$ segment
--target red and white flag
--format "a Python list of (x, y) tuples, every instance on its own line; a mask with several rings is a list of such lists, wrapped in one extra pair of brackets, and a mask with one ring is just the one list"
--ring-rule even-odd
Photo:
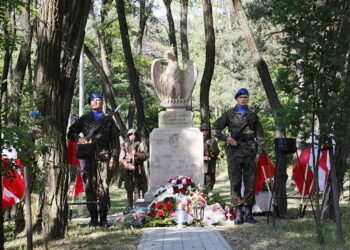
[(83, 176), (84, 162), (85, 164), (84, 160), (80, 160), (80, 163), (79, 170), (76, 177), (75, 182), (75, 184), (73, 190), (73, 199), (81, 193), (85, 192), (85, 184), (83, 178)]
[[(314, 192), (313, 184), (314, 174), (314, 167), (317, 161), (318, 153), (318, 149), (316, 146), (312, 151), (312, 147), (306, 147), (302, 152), (299, 157), (299, 161), (297, 160), (293, 170), (293, 176), (297, 187), (302, 196), (306, 196), (310, 193)], [(321, 191), (324, 191), (327, 181), (330, 167), (329, 158), (329, 150), (324, 150), (321, 154), (319, 161), (318, 176), (318, 186)]]
[(14, 161), (3, 157), (2, 158), (3, 175), (7, 175), (2, 177), (3, 188), (2, 207), (3, 209), (10, 206), (20, 202), (24, 195), (25, 190), (25, 186), (23, 176), (22, 178), (21, 171), (17, 168), (23, 167), (23, 163), (18, 159)]
[(326, 186), (330, 169), (329, 150), (325, 150), (323, 151), (322, 152), (319, 161), (318, 175), (319, 183), (319, 187), (321, 191), (324, 191)]
[(84, 161), (77, 158), (76, 157), (76, 150), (77, 142), (70, 140), (68, 140), (67, 149), (67, 160), (68, 164), (79, 167), (78, 168), (78, 172), (76, 176), (75, 183), (73, 189), (73, 199), (81, 193), (85, 192), (85, 184), (83, 179)]
[[(257, 194), (261, 192), (265, 183), (266, 179), (273, 177), (275, 173), (275, 168), (271, 161), (265, 151), (261, 156), (256, 166), (256, 177), (255, 194)], [(243, 177), (242, 175), (241, 195), (243, 198), (244, 196), (245, 187)]]
[(80, 159), (76, 158), (76, 148), (77, 142), (70, 140), (68, 140), (67, 147), (67, 160), (68, 164), (75, 166), (79, 166), (80, 164), (79, 160)]
[(256, 179), (255, 194), (257, 194), (263, 190), (263, 187), (265, 183), (266, 179), (273, 177), (275, 173), (275, 168), (271, 161), (265, 151), (261, 156), (257, 164), (256, 169)]

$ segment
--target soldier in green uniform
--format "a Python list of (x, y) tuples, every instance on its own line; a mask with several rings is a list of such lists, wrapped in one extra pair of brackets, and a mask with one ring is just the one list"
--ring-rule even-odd
[[(80, 144), (95, 143), (96, 149), (91, 153), (91, 157), (85, 159), (85, 162), (83, 178), (86, 185), (85, 187), (87, 206), (91, 219), (89, 226), (96, 226), (99, 224), (104, 227), (108, 227), (107, 215), (110, 207), (109, 186), (115, 162), (118, 156), (119, 148), (120, 148), (118, 131), (110, 117), (105, 115), (102, 111), (102, 107), (103, 103), (101, 94), (93, 93), (88, 99), (88, 103), (90, 104), (92, 111), (83, 115), (74, 123), (70, 127), (67, 135), (68, 139), (76, 141)], [(99, 198), (99, 206), (97, 206), (97, 198)], [(100, 221), (98, 221), (98, 211), (100, 216)], [(84, 136), (80, 136), (81, 132)]]
[[(255, 191), (256, 169), (256, 163), (259, 159), (264, 149), (263, 129), (257, 115), (248, 108), (249, 94), (248, 89), (242, 88), (236, 92), (235, 97), (237, 105), (223, 113), (215, 122), (213, 126), (214, 135), (220, 140), (227, 142), (227, 156), (228, 170), (231, 187), (231, 196), (232, 204), (236, 210), (236, 215), (235, 224), (241, 224), (245, 222), (252, 223), (256, 223), (256, 221), (252, 215), (252, 208), (255, 203)], [(242, 126), (248, 116), (247, 124), (239, 135), (235, 135), (235, 132), (239, 130)], [(241, 196), (242, 176), (243, 178), (245, 188), (243, 200)], [(230, 134), (228, 137), (221, 131), (227, 127)], [(244, 218), (243, 215), (243, 206), (244, 208)]]
[(205, 123), (203, 123), (200, 127), (200, 131), (201, 131), (203, 135), (204, 151), (204, 184), (206, 185), (212, 190), (215, 183), (216, 165), (217, 158), (219, 154), (219, 148), (216, 141), (209, 137), (209, 125)]
[(135, 201), (141, 198), (141, 194), (143, 187), (147, 183), (144, 183), (145, 177), (145, 171), (143, 163), (148, 158), (147, 147), (142, 143), (137, 140), (138, 135), (135, 129), (129, 129), (127, 135), (128, 140), (122, 144), (120, 153), (119, 158), (119, 162), (120, 166), (124, 171), (124, 185), (127, 193), (128, 205), (126, 211), (132, 208)]

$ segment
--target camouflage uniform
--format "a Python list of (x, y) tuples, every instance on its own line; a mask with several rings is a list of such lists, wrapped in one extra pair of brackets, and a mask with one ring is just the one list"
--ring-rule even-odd
[[(96, 131), (95, 135), (92, 139), (97, 145), (97, 151), (95, 159), (85, 160), (84, 172), (83, 176), (86, 186), (85, 190), (86, 194), (87, 205), (91, 218), (92, 225), (96, 225), (98, 221), (98, 211), (96, 201), (99, 196), (100, 207), (99, 205), (100, 221), (101, 224), (107, 222), (107, 214), (110, 207), (111, 206), (109, 194), (109, 186), (111, 179), (113, 168), (109, 168), (109, 162), (112, 157), (116, 161), (119, 150), (119, 136), (116, 127), (115, 127), (111, 118), (104, 115), (97, 121), (102, 123), (102, 126)], [(86, 137), (92, 129), (97, 125), (92, 112), (90, 112), (80, 117), (75, 123), (70, 126), (67, 138), (78, 142), (80, 132)]]
[[(203, 137), (204, 147), (204, 156), (210, 157), (209, 158), (209, 160), (204, 160), (204, 184), (206, 185), (212, 190), (215, 183), (216, 165), (217, 158), (220, 152), (216, 141), (207, 137)], [(209, 140), (211, 141), (211, 145), (210, 145), (206, 142)]]
[(120, 153), (119, 158), (119, 162), (120, 166), (124, 171), (124, 181), (125, 181), (124, 185), (127, 192), (128, 206), (132, 209), (134, 200), (140, 199), (141, 198), (140, 194), (143, 189), (143, 186), (147, 184), (144, 183), (145, 177), (145, 171), (143, 163), (148, 157), (147, 148), (144, 144), (137, 141), (129, 141), (122, 144)]
[[(237, 146), (227, 145), (227, 156), (228, 170), (231, 186), (231, 195), (232, 205), (236, 207), (243, 205), (252, 207), (255, 203), (255, 192), (256, 168), (255, 157), (258, 152), (261, 156), (264, 146), (263, 130), (257, 115), (254, 113), (248, 124), (242, 132), (237, 140)], [(230, 109), (223, 113), (221, 117), (217, 119), (213, 125), (214, 134), (217, 138), (226, 142), (227, 136), (221, 132), (226, 126), (232, 138), (235, 131), (237, 131), (247, 116), (254, 112), (248, 109), (243, 115), (238, 110), (236, 105), (235, 107)], [(245, 188), (244, 195), (244, 200), (242, 200), (241, 194), (242, 174)]]

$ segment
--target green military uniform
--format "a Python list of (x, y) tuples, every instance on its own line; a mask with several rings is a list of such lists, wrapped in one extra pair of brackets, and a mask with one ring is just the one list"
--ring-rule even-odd
[(134, 200), (137, 200), (141, 198), (141, 192), (143, 188), (146, 183), (144, 183), (145, 177), (145, 171), (143, 163), (148, 157), (147, 148), (144, 144), (137, 141), (129, 141), (122, 144), (120, 153), (119, 158), (120, 167), (124, 170), (124, 185), (127, 192), (128, 205), (129, 209), (133, 207)]
[[(216, 141), (212, 139), (207, 137), (203, 137), (204, 147), (204, 156), (207, 157), (207, 160), (204, 160), (204, 184), (206, 185), (212, 190), (215, 183), (216, 167), (216, 162), (220, 151)], [(210, 145), (206, 142), (211, 141), (211, 145)]]
[[(252, 207), (255, 203), (255, 191), (256, 169), (255, 157), (258, 152), (261, 156), (264, 146), (263, 130), (257, 115), (252, 111), (248, 109), (244, 114), (240, 113), (236, 106), (223, 113), (221, 117), (217, 119), (213, 125), (214, 134), (219, 139), (225, 141), (229, 137), (222, 133), (222, 130), (227, 127), (231, 137), (239, 128), (248, 115), (252, 116), (248, 123), (248, 124), (237, 139), (237, 146), (227, 145), (227, 156), (228, 170), (231, 186), (231, 200), (234, 207), (243, 205)], [(245, 188), (244, 195), (244, 199), (243, 201), (241, 195), (242, 175)]]
[[(113, 169), (109, 167), (110, 158), (117, 159), (119, 150), (119, 136), (116, 128), (113, 123), (112, 119), (102, 114), (102, 116), (96, 122), (92, 111), (80, 117), (77, 121), (70, 126), (67, 138), (78, 142), (80, 132), (83, 133), (84, 137), (88, 136), (91, 131), (97, 126), (98, 128), (91, 139), (97, 144), (96, 157), (92, 159), (86, 159), (85, 162), (83, 178), (86, 185), (85, 188), (87, 205), (91, 218), (90, 225), (96, 226), (98, 222), (98, 211), (96, 202), (98, 197), (100, 204), (99, 208), (100, 218), (100, 224), (103, 225), (107, 222), (107, 214), (110, 207), (111, 206), (109, 194), (109, 186), (111, 179)], [(100, 126), (96, 125), (101, 122)]]

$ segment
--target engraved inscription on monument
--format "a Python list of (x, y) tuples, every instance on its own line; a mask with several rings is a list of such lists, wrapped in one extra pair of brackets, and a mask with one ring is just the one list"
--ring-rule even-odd
[(159, 128), (176, 128), (193, 127), (193, 113), (190, 111), (183, 110), (181, 111), (161, 111), (159, 114), (158, 120), (159, 124)]
[(203, 183), (203, 147), (202, 136), (200, 132), (197, 128), (169, 128), (167, 129), (154, 129), (150, 136), (151, 152), (150, 188), (145, 196), (145, 200), (153, 200), (152, 194), (162, 185), (163, 185), (171, 178), (182, 175), (182, 176), (187, 175), (192, 176), (193, 181), (196, 183)]

